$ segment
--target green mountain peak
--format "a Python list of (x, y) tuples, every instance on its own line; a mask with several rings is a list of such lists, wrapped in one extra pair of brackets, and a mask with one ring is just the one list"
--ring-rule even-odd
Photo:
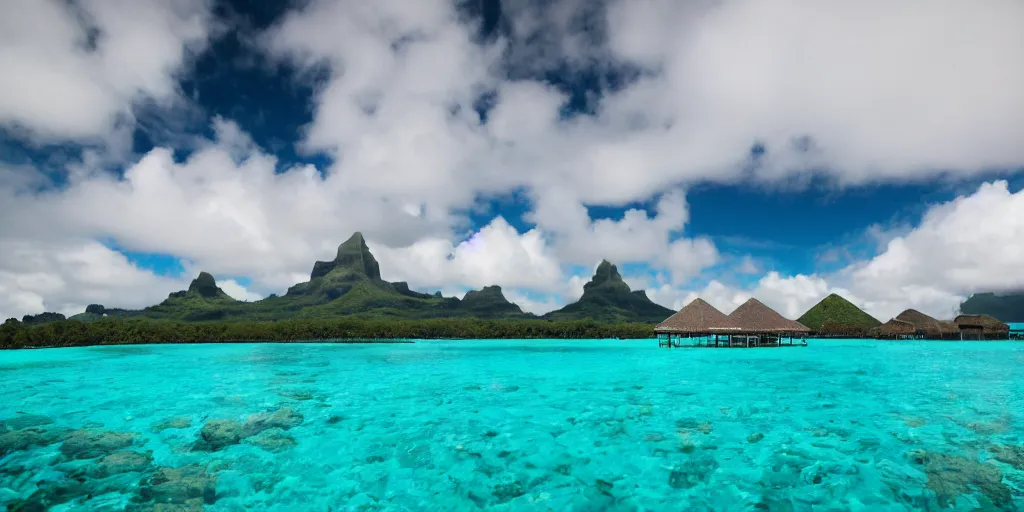
[(519, 306), (513, 303), (509, 302), (503, 294), (501, 287), (496, 285), (486, 286), (480, 290), (473, 290), (466, 293), (461, 302), (462, 308), (477, 315), (482, 315), (491, 316), (509, 314), (521, 315), (523, 312)]
[(598, 266), (593, 276), (589, 282), (584, 285), (584, 296), (588, 291), (592, 291), (601, 288), (614, 288), (621, 292), (630, 292), (628, 285), (624, 282), (615, 265), (606, 260), (602, 260)]
[(198, 276), (191, 282), (187, 292), (197, 294), (205, 298), (215, 298), (227, 295), (217, 286), (215, 279), (210, 273), (204, 272), (200, 272)]
[(355, 232), (352, 236), (338, 247), (336, 258), (332, 261), (327, 262), (317, 261), (311, 274), (311, 279), (325, 276), (337, 269), (341, 269), (363, 275), (374, 280), (381, 280), (379, 264), (370, 252), (361, 232)]
[(813, 331), (835, 334), (863, 335), (867, 330), (882, 324), (877, 320), (840, 295), (832, 293), (810, 309), (796, 321), (808, 327)]
[(602, 260), (590, 281), (584, 285), (584, 292), (579, 300), (560, 309), (547, 314), (546, 317), (553, 320), (574, 320), (591, 319), (601, 321), (623, 321), (660, 322), (672, 315), (673, 311), (651, 301), (642, 290), (634, 291), (625, 283), (616, 266), (606, 260)]

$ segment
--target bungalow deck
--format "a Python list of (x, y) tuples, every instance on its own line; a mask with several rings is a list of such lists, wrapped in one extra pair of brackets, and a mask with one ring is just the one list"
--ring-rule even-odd
[(677, 348), (746, 348), (807, 346), (806, 338), (810, 331), (806, 326), (785, 318), (756, 299), (751, 298), (727, 316), (700, 298), (696, 298), (676, 313), (655, 327), (660, 347)]
[(1008, 323), (1010, 329), (1008, 335), (1009, 339), (1012, 340), (1024, 341), (1024, 323)]
[(701, 334), (687, 335), (664, 333), (659, 333), (658, 337), (659, 347), (674, 348), (735, 348), (796, 347), (807, 346), (806, 339), (797, 337), (760, 334), (705, 335)]

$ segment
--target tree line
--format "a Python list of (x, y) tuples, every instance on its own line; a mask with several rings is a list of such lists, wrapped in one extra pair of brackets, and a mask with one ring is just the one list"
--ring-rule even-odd
[(405, 319), (347, 317), (335, 319), (294, 319), (275, 321), (183, 322), (142, 319), (105, 318), (88, 322), (65, 320), (29, 326), (13, 318), (0, 325), (0, 348), (24, 348), (166, 343), (317, 341), (324, 340), (354, 341), (420, 339), (526, 339), (533, 338), (588, 339), (606, 338), (643, 339), (654, 337), (653, 325), (645, 323), (602, 323), (594, 321), (564, 321), (501, 319), (492, 320), (461, 318), (435, 319)]

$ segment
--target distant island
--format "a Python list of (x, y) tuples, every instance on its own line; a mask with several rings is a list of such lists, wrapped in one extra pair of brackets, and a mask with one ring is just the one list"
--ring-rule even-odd
[[(258, 341), (339, 340), (360, 342), (390, 339), (473, 338), (654, 338), (654, 326), (677, 313), (650, 300), (642, 290), (632, 291), (612, 263), (602, 260), (578, 301), (541, 316), (525, 312), (507, 299), (498, 285), (467, 292), (462, 299), (412, 291), (407, 283), (383, 281), (378, 264), (359, 231), (339, 246), (334, 260), (314, 262), (309, 280), (290, 287), (283, 296), (271, 295), (254, 303), (235, 300), (219, 288), (212, 274), (201, 272), (186, 290), (174, 292), (159, 304), (136, 310), (89, 305), (84, 312), (66, 318), (61, 313), (47, 312), (8, 320), (0, 326), (0, 348), (71, 346), (111, 344)], [(1001, 323), (1024, 320), (1024, 294), (996, 295), (984, 292), (971, 297), (962, 304), (963, 315), (954, 321), (940, 321), (909, 309), (884, 324), (836, 293), (829, 295), (796, 320), (815, 336), (952, 339), (961, 338), (965, 328), (976, 338), (1005, 338), (1007, 327)]]
[(962, 303), (960, 309), (963, 314), (983, 314), (991, 316), (1003, 322), (1016, 323), (1024, 323), (1024, 292), (1002, 294), (988, 293), (980, 293), (970, 296), (966, 301)]
[(139, 310), (110, 308), (97, 304), (88, 306), (84, 312), (65, 319), (63, 314), (48, 312), (7, 320), (0, 328), (0, 347), (45, 346), (65, 346), (144, 342), (253, 341), (406, 338), (535, 338), (539, 337), (562, 338), (595, 337), (652, 338), (654, 325), (675, 312), (651, 301), (643, 291), (631, 291), (613, 264), (602, 260), (578, 301), (539, 317), (508, 301), (499, 286), (488, 286), (459, 298), (412, 291), (406, 282), (389, 282), (382, 279), (378, 262), (371, 253), (361, 233), (357, 232), (340, 245), (333, 261), (316, 261), (308, 281), (291, 286), (283, 296), (272, 295), (255, 302), (239, 301), (224, 293), (210, 273), (201, 272), (186, 290), (171, 293), (162, 303)]

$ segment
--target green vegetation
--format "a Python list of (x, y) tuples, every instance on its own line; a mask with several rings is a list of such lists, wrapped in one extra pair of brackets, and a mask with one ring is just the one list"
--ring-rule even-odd
[(631, 291), (628, 285), (624, 282), (615, 265), (603, 259), (592, 278), (584, 287), (584, 292), (579, 301), (547, 314), (545, 318), (558, 321), (566, 321), (590, 319), (612, 322), (635, 322), (660, 323), (676, 312), (650, 301), (643, 291)]
[(67, 320), (56, 312), (24, 317), (24, 322), (8, 321), (0, 338), (0, 345), (7, 347), (40, 346), (67, 346), (133, 343), (408, 338), (652, 338), (654, 325), (675, 313), (650, 301), (642, 291), (632, 292), (612, 264), (603, 260), (578, 302), (539, 318), (507, 300), (498, 285), (468, 292), (463, 299), (412, 291), (406, 282), (385, 282), (381, 277), (379, 267), (360, 233), (356, 233), (339, 247), (334, 261), (316, 261), (308, 281), (294, 285), (282, 296), (273, 295), (253, 303), (235, 300), (219, 289), (213, 276), (203, 271), (186, 290), (172, 293), (162, 303), (139, 310), (114, 309), (95, 304)]
[[(284, 296), (273, 295), (252, 303), (237, 301), (218, 288), (212, 275), (202, 272), (191, 284), (187, 290), (173, 293), (160, 304), (140, 310), (109, 309), (99, 305), (90, 305), (85, 313), (73, 316), (74, 320), (93, 321), (104, 317), (137, 318), (183, 322), (236, 321), (268, 321), (292, 319), (333, 319), (344, 317), (427, 319), (434, 318), (480, 318), (487, 319), (510, 318), (527, 319), (536, 317), (522, 312), (520, 308), (505, 299), (499, 286), (489, 286), (480, 291), (470, 291), (463, 300), (412, 291), (406, 282), (387, 283), (380, 276), (379, 265), (370, 252), (361, 234), (357, 233), (339, 247), (336, 258), (330, 262), (316, 261), (309, 281), (293, 285)], [(59, 317), (46, 319), (50, 321), (63, 320)]]
[(960, 311), (964, 314), (985, 314), (993, 317), (1003, 322), (1024, 322), (1024, 292), (1020, 293), (1000, 295), (989, 293), (974, 294), (961, 304)]
[(460, 318), (454, 319), (426, 319), (418, 320), (350, 317), (337, 319), (302, 319), (271, 321), (175, 322), (139, 318), (121, 319), (108, 317), (92, 322), (66, 320), (31, 326), (10, 318), (0, 326), (0, 348), (55, 347), (155, 343), (182, 343), (266, 341), (337, 340), (429, 339), (443, 338), (486, 339), (560, 338), (568, 339), (605, 338), (646, 339), (654, 336), (652, 325), (639, 323), (608, 324), (590, 321), (564, 322), (501, 319), (493, 320)]
[(25, 315), (22, 320), (23, 323), (30, 325), (35, 325), (65, 320), (65, 316), (62, 314), (50, 312), (46, 312), (36, 315)]
[(810, 328), (812, 332), (819, 334), (853, 336), (866, 336), (870, 329), (879, 326), (880, 322), (844, 298), (836, 294), (831, 294), (813, 307), (796, 321)]

